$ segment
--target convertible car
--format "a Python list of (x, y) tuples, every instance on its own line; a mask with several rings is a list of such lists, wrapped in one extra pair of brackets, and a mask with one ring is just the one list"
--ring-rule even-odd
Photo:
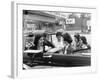
[[(48, 53), (43, 53), (40, 51), (32, 51), (34, 52), (30, 51), (32, 52), (28, 51), (24, 51), (23, 59), (23, 63), (24, 63), (30, 66), (31, 67), (35, 66), (36, 65), (42, 65), (57, 66), (69, 67), (78, 66), (90, 66), (91, 64), (91, 54), (89, 53), (79, 53), (77, 50), (75, 53), (71, 54), (64, 54), (54, 53), (50, 53), (46, 52)], [(26, 55), (31, 54), (32, 56), (31, 57)], [(31, 64), (31, 65), (26, 63), (30, 62)]]

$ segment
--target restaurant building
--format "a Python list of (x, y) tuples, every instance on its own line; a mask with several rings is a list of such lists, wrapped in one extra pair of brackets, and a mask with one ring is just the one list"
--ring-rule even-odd
[(24, 14), (23, 17), (23, 21), (24, 25), (23, 26), (24, 31), (29, 31), (40, 30), (44, 30), (50, 32), (54, 32), (58, 29), (63, 28), (63, 26), (59, 24), (59, 21), (64, 21), (64, 18), (61, 18), (51, 14), (46, 13), (42, 11), (36, 11), (24, 10), (23, 13)]

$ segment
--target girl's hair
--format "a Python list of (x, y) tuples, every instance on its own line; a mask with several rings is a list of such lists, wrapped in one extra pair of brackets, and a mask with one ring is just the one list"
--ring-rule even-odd
[(35, 47), (33, 48), (37, 49), (38, 48), (38, 44), (39, 40), (41, 37), (41, 35), (36, 35), (34, 41)]
[(65, 33), (64, 35), (63, 33), (63, 37), (64, 41), (67, 41), (70, 45), (72, 43), (72, 39), (69, 33)]
[(81, 36), (81, 41), (82, 39), (83, 44), (87, 44), (87, 40), (85, 36)]
[(62, 36), (62, 33), (61, 32), (57, 32), (56, 35), (57, 36)]

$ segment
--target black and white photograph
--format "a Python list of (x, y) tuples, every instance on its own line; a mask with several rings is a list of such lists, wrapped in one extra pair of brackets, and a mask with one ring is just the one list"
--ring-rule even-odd
[(49, 76), (53, 76), (74, 74), (79, 73), (77, 74), (84, 73), (91, 73), (96, 71), (97, 60), (96, 45), (97, 40), (96, 37), (98, 37), (95, 33), (97, 28), (96, 27), (96, 16), (97, 18), (96, 12), (96, 8), (92, 7), (81, 6), (59, 5), (52, 5), (54, 4), (49, 5), (43, 4), (34, 4), (26, 2), (26, 3), (17, 2), (13, 2), (12, 5), (12, 41), (11, 39), (12, 43), (11, 64), (11, 73), (12, 77), (17, 78), (37, 77), (39, 76), (43, 77)]
[(57, 68), (61, 68), (78, 67), (91, 66), (91, 26), (91, 13), (79, 12), (58, 11), (39, 10), (29, 10), (25, 9), (27, 10), (22, 10), (22, 49), (23, 60), (22, 67), (23, 70), (34, 69), (44, 69)]

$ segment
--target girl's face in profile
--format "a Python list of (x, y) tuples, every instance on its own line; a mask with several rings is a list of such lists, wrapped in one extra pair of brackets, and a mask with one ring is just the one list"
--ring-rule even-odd
[(66, 41), (64, 41), (64, 46), (68, 45), (69, 43)]
[(44, 38), (42, 36), (39, 40), (39, 43), (42, 47), (44, 40)]
[(80, 38), (80, 43), (83, 44), (83, 42)]
[(57, 36), (58, 41), (61, 41), (61, 36)]
[(75, 42), (78, 42), (77, 38), (75, 37), (74, 36)]

